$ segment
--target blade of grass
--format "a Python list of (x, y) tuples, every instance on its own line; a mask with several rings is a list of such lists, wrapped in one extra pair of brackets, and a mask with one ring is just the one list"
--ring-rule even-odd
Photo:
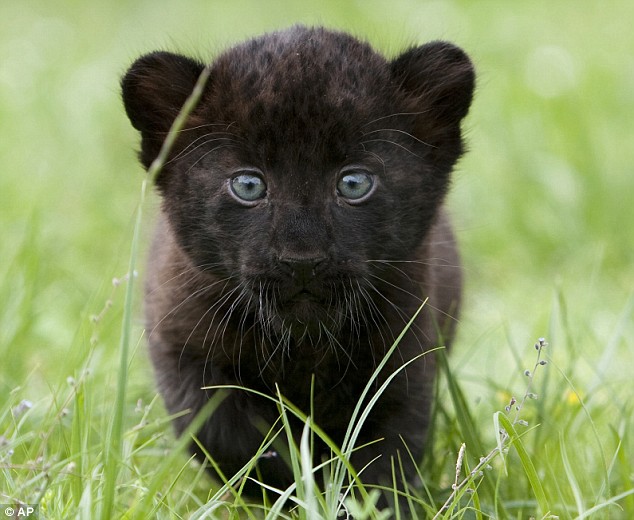
[(141, 185), (140, 198), (135, 221), (128, 268), (128, 282), (125, 296), (119, 349), (120, 355), (117, 385), (112, 423), (106, 438), (104, 469), (103, 477), (104, 481), (104, 487), (101, 514), (102, 520), (109, 520), (113, 517), (113, 513), (118, 475), (122, 454), (122, 445), (124, 410), (127, 385), (130, 341), (132, 330), (133, 305), (135, 286), (135, 274), (142, 223), (142, 218), (147, 189), (148, 179), (153, 180), (163, 167), (175, 142), (187, 119), (199, 101), (211, 71), (207, 66), (200, 75), (193, 90), (174, 121), (158, 155), (152, 163)]
[(479, 437), (476, 424), (471, 414), (465, 397), (449, 366), (446, 350), (438, 353), (438, 358), (440, 367), (446, 378), (450, 395), (454, 406), (458, 423), (465, 443), (468, 447), (470, 452), (475, 455), (485, 453), (485, 448)]
[(581, 515), (585, 509), (585, 506), (583, 502), (583, 493), (574, 475), (564, 443), (563, 434), (560, 433), (560, 452), (562, 457), (562, 461), (566, 476), (574, 497), (578, 514)]
[(632, 488), (603, 502), (585, 511), (583, 514), (576, 517), (575, 520), (582, 520), (590, 517), (596, 513), (609, 506), (613, 506), (621, 509), (618, 504), (619, 501), (625, 498), (630, 496), (634, 496), (634, 488)]
[[(475, 474), (471, 487), (465, 489), (466, 492), (471, 493), (471, 499), (473, 502), (474, 513), (477, 520), (483, 520), (480, 500), (478, 492), (479, 484), (474, 480), (479, 477)], [(466, 457), (464, 460), (464, 466), (466, 474), (471, 474), (472, 472)], [(480, 483), (483, 481), (480, 479)]]
[(522, 464), (524, 470), (534, 494), (543, 517), (550, 513), (550, 507), (534, 465), (525, 448), (518, 434), (508, 417), (501, 412), (497, 412), (499, 422), (509, 435), (509, 442), (514, 446)]
[(85, 448), (85, 436), (83, 425), (88, 423), (86, 416), (83, 381), (81, 379), (75, 387), (74, 412), (72, 425), (70, 446), (72, 455), (75, 462), (75, 471), (70, 475), (71, 483), (71, 492), (75, 506), (79, 506), (81, 500), (83, 489), (83, 458), (87, 450)]
[[(199, 431), (203, 424), (212, 414), (226, 396), (221, 392), (214, 394), (201, 410), (176, 442), (175, 446), (172, 448), (167, 456), (156, 469), (146, 487), (143, 498), (127, 512), (126, 517), (131, 519), (138, 518), (151, 518), (155, 516), (157, 506), (151, 507), (152, 500), (157, 496), (159, 488), (167, 482), (170, 474), (174, 473), (174, 468), (178, 466), (178, 460), (191, 442), (191, 438), (195, 433)], [(175, 483), (179, 473), (170, 485), (171, 488)]]
[[(342, 443), (342, 452), (347, 453), (355, 445), (362, 426), (376, 400), (375, 398), (371, 404), (367, 405), (363, 413), (361, 408), (374, 383), (385, 366), (400, 342), (428, 301), (426, 299), (420, 306), (396, 339), (371, 376), (355, 406)], [(331, 489), (331, 493), (337, 492), (342, 487), (344, 479), (344, 466), (337, 463), (333, 477), (333, 485)], [(384, 384), (379, 391), (379, 395), (385, 389), (386, 385)], [(329, 503), (333, 504), (337, 502), (332, 498)], [(392, 376), (389, 381), (393, 380)]]
[[(359, 481), (359, 476), (362, 472), (363, 468), (357, 473), (350, 463), (350, 454), (354, 451), (362, 448), (366, 446), (353, 446), (349, 452), (344, 452), (317, 424), (311, 423), (311, 429), (326, 445), (331, 450), (334, 455), (332, 459), (324, 462), (314, 468), (314, 471), (320, 470), (333, 462), (344, 466), (350, 477), (350, 482), (358, 482), (358, 489), (364, 500), (369, 500), (369, 495), (363, 486)], [(248, 392), (273, 402), (279, 406), (280, 402), (277, 398), (262, 392), (252, 389), (235, 385), (217, 385), (204, 388), (216, 390), (222, 389), (231, 390), (237, 390)], [(304, 423), (308, 420), (308, 416), (305, 414), (284, 396), (280, 395), (279, 397), (286, 411), (289, 412)], [(327, 495), (328, 511), (335, 510), (334, 517), (336, 517), (336, 506), (341, 502), (339, 493), (333, 493), (336, 503), (332, 504), (328, 502), (330, 498), (330, 494)], [(347, 494), (348, 490), (344, 491), (342, 485), (340, 489), (343, 495)], [(290, 487), (295, 490), (295, 483)], [(331, 479), (328, 481), (332, 482), (335, 480)]]
[[(296, 495), (299, 500), (304, 500), (305, 496), (305, 492), (304, 483), (302, 477), (302, 465), (300, 460), (301, 454), (298, 453), (299, 450), (296, 445), (292, 429), (287, 412), (287, 408), (284, 403), (279, 387), (276, 386), (277, 394), (279, 401), (279, 409), (282, 423), (287, 437), (291, 467), (293, 473), (297, 491)], [(310, 419), (306, 417), (305, 424), (309, 424)]]
[(147, 178), (143, 178), (140, 201), (135, 223), (128, 270), (128, 282), (126, 291), (119, 348), (120, 356), (116, 394), (112, 421), (106, 438), (104, 471), (103, 475), (104, 485), (101, 514), (102, 520), (110, 520), (113, 516), (116, 485), (118, 478), (118, 471), (121, 463), (124, 409), (128, 375), (128, 355), (132, 326), (134, 290), (134, 275), (136, 264), (142, 219), (142, 209), (145, 198), (147, 183)]
[[(465, 396), (450, 368), (446, 351), (442, 350), (438, 354), (439, 365), (446, 379), (451, 399), (462, 437), (469, 450), (468, 453), (478, 457), (483, 456), (487, 451), (478, 433), (478, 429), (469, 409)], [(485, 472), (484, 484), (489, 494), (494, 496), (496, 485), (492, 476), (487, 472)], [(507, 517), (504, 512), (502, 518)]]
[(315, 495), (316, 488), (313, 470), (312, 451), (310, 447), (312, 443), (310, 439), (312, 436), (311, 422), (309, 417), (303, 428), (300, 445), (301, 477), (303, 481), (303, 486), (304, 498), (306, 505), (306, 513), (305, 517), (310, 520), (317, 520), (321, 518), (317, 509), (317, 501)]

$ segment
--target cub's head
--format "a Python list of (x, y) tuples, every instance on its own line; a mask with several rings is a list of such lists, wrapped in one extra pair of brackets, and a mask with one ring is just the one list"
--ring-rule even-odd
[[(228, 50), (212, 63), (210, 77), (204, 92), (156, 182), (163, 199), (163, 207), (179, 245), (197, 267), (227, 281), (240, 305), (254, 310), (266, 326), (277, 330), (281, 325), (308, 330), (313, 326), (334, 330), (375, 299), (373, 271), (382, 262), (410, 260), (425, 239), (447, 189), (450, 171), (462, 152), (460, 122), (469, 110), (474, 87), (474, 71), (466, 54), (452, 44), (437, 42), (411, 48), (392, 60), (387, 60), (365, 43), (343, 33), (317, 28), (298, 27), (265, 35)], [(141, 136), (140, 160), (147, 168), (157, 154), (173, 122), (205, 65), (194, 60), (162, 51), (138, 58), (121, 81), (126, 112)]]

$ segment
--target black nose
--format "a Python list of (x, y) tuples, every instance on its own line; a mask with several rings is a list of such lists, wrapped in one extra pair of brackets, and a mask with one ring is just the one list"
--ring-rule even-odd
[(313, 257), (309, 258), (297, 257), (280, 257), (280, 263), (284, 268), (292, 277), (294, 281), (297, 285), (305, 286), (307, 284), (315, 277), (319, 267), (325, 262), (326, 257)]

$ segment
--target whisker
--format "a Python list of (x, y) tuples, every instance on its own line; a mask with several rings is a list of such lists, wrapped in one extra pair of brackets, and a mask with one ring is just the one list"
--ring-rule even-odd
[[(233, 277), (229, 277), (203, 286), (188, 294), (186, 298), (182, 300), (176, 305), (171, 308), (154, 326), (147, 334), (152, 335), (161, 324), (167, 319), (172, 316), (185, 305), (194, 299), (202, 296), (209, 292), (217, 285), (221, 283), (226, 283)], [(181, 287), (185, 287), (184, 283)]]
[(391, 287), (396, 289), (401, 292), (410, 296), (422, 304), (425, 300), (419, 296), (398, 285), (391, 282), (372, 273), (368, 273), (368, 275)]
[(225, 145), (220, 145), (216, 147), (201, 155), (190, 167), (187, 171), (186, 173), (189, 174), (194, 167), (209, 155), (223, 148), (239, 148), (238, 145), (230, 144), (223, 144)]
[[(167, 165), (182, 159), (190, 155), (199, 149), (211, 143), (226, 140), (224, 141), (228, 141), (238, 143), (239, 141), (233, 137), (215, 137), (209, 140), (208, 138), (215, 134), (224, 134), (224, 132), (220, 132), (216, 133), (206, 134), (199, 137), (190, 143), (182, 150), (175, 156), (165, 163)], [(204, 140), (203, 142), (196, 144), (199, 141)]]
[(370, 125), (375, 123), (386, 119), (391, 118), (402, 116), (412, 116), (421, 115), (428, 112), (428, 110), (426, 111), (408, 112), (404, 112), (394, 113), (379, 117), (368, 122), (361, 126), (363, 128)]
[(412, 155), (422, 160), (423, 158), (406, 147), (397, 142), (386, 139), (382, 139), (376, 138), (378, 139), (368, 139), (364, 140), (361, 144), (363, 144), (373, 142), (383, 142), (391, 144), (400, 148)]
[(371, 134), (382, 132), (392, 132), (402, 134), (410, 138), (423, 145), (428, 146), (433, 148), (437, 148), (437, 146), (431, 144), (421, 140), (412, 134), (403, 130), (398, 129), (394, 128), (383, 128), (379, 129), (376, 129), (368, 132), (364, 132), (363, 135), (364, 137)]

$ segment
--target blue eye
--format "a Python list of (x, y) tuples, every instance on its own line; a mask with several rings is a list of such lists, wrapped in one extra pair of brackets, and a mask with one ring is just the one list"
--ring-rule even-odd
[(365, 197), (371, 192), (374, 185), (374, 181), (372, 175), (364, 171), (358, 170), (351, 170), (347, 172), (343, 172), (337, 184), (337, 191), (339, 195), (351, 201), (359, 201)]
[(232, 193), (240, 202), (253, 203), (263, 198), (266, 194), (266, 184), (260, 175), (248, 172), (240, 173), (231, 178), (230, 185)]

